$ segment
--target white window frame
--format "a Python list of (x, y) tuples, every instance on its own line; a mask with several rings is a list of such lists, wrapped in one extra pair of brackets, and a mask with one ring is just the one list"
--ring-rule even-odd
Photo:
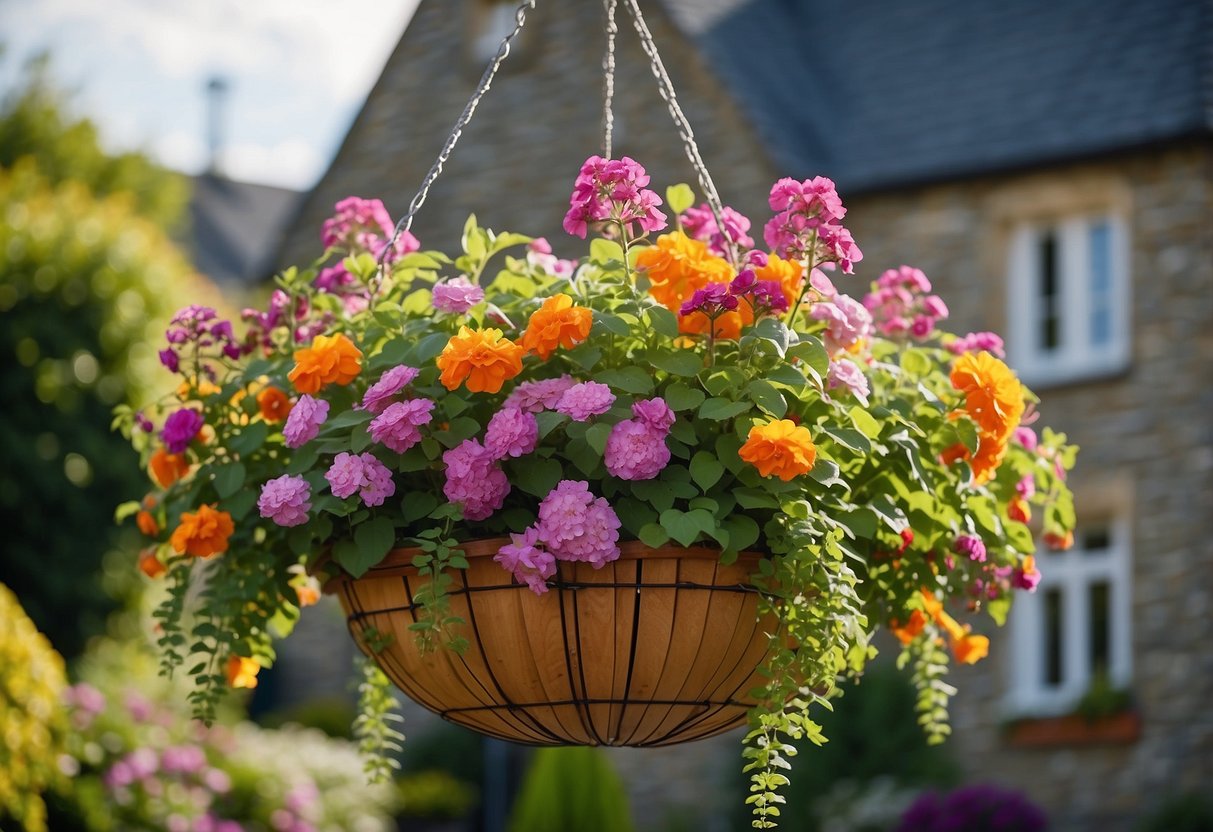
[[(1128, 688), (1132, 677), (1131, 539), (1128, 521), (1122, 518), (1106, 522), (1083, 524), (1088, 529), (1107, 529), (1108, 546), (1099, 556), (1083, 550), (1081, 528), (1071, 550), (1056, 553), (1040, 546), (1036, 558), (1042, 578), (1035, 592), (1017, 592), (1009, 619), (1012, 641), (1010, 680), (1006, 708), (1011, 716), (1049, 716), (1071, 712), (1094, 681), (1091, 665), (1090, 586), (1103, 581), (1109, 586), (1108, 617), (1110, 625), (1108, 679), (1115, 688)], [(1060, 589), (1062, 601), (1061, 640), (1061, 682), (1056, 685), (1046, 684), (1045, 607), (1046, 592)]]
[[(1058, 219), (1021, 222), (1013, 228), (1009, 256), (1008, 305), (1008, 349), (1011, 362), (1026, 383), (1039, 386), (1061, 384), (1114, 374), (1128, 367), (1130, 360), (1130, 253), (1129, 236), (1123, 216), (1115, 212), (1089, 212)], [(1090, 233), (1092, 226), (1106, 221), (1109, 232), (1110, 329), (1108, 342), (1097, 347), (1092, 344), (1092, 327)], [(1060, 335), (1058, 347), (1046, 350), (1039, 346), (1039, 329), (1043, 312), (1039, 290), (1039, 245), (1045, 233), (1053, 233), (1057, 242)]]
[[(502, 41), (513, 29), (516, 23), (517, 3), (510, 0), (479, 0), (479, 7), (474, 14), (473, 29), (469, 46), (470, 57), (478, 64), (486, 63), (494, 58), (498, 51)], [(513, 51), (519, 50), (516, 43)]]

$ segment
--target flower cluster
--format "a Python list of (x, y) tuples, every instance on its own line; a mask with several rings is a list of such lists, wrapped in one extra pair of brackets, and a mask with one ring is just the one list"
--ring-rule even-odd
[(864, 297), (863, 304), (871, 313), (877, 327), (881, 333), (890, 338), (909, 337), (921, 342), (932, 336), (939, 321), (947, 318), (949, 313), (947, 306), (938, 295), (931, 294), (931, 283), (921, 270), (904, 265), (899, 268), (886, 270), (877, 281), (875, 289)]
[(236, 340), (231, 321), (220, 318), (215, 308), (197, 305), (191, 305), (178, 312), (171, 320), (165, 335), (168, 345), (158, 353), (161, 364), (172, 372), (180, 372), (184, 359), (187, 367), (186, 373), (198, 381), (204, 376), (213, 380), (216, 376), (216, 370), (211, 361), (218, 359), (236, 360), (243, 354), (242, 345)]
[(679, 217), (679, 224), (688, 236), (706, 243), (713, 254), (722, 257), (728, 257), (732, 248), (748, 250), (754, 247), (754, 239), (747, 234), (752, 224), (749, 219), (729, 206), (722, 206), (721, 217), (724, 227), (722, 232), (714, 214), (706, 203), (696, 207), (687, 208)]
[(1025, 409), (1023, 386), (1006, 365), (988, 353), (964, 353), (955, 362), (950, 377), (954, 387), (966, 395), (964, 405), (958, 412), (968, 416), (979, 428), (979, 443), (976, 453), (970, 455), (966, 447), (959, 448), (961, 458), (967, 458), (972, 466), (974, 481), (980, 483), (988, 481), (1005, 457), (1008, 444), (1019, 425)]
[(620, 421), (612, 428), (607, 441), (604, 456), (604, 464), (610, 474), (623, 480), (650, 480), (657, 476), (670, 461), (671, 455), (666, 439), (675, 420), (675, 414), (661, 398), (634, 402), (632, 406), (633, 418)]
[[(393, 236), (394, 224), (380, 199), (365, 199), (351, 195), (335, 204), (335, 213), (323, 223), (321, 235), (323, 245), (327, 248), (334, 248), (348, 252), (366, 251), (379, 259)], [(419, 248), (419, 243), (410, 232), (402, 232), (385, 258), (390, 263), (402, 256)]]
[(843, 272), (850, 274), (863, 256), (850, 233), (841, 223), (846, 211), (833, 181), (823, 176), (801, 182), (788, 178), (781, 179), (770, 189), (769, 204), (775, 215), (764, 227), (764, 239), (773, 252), (784, 258), (808, 261), (812, 267), (825, 263), (836, 263)]
[(570, 201), (570, 207), (564, 219), (564, 228), (568, 233), (584, 239), (591, 224), (610, 221), (625, 229), (637, 224), (643, 235), (662, 230), (667, 226), (666, 215), (657, 208), (663, 203), (661, 197), (646, 187), (651, 180), (642, 166), (629, 157), (614, 161), (594, 156), (586, 161), (578, 174)]

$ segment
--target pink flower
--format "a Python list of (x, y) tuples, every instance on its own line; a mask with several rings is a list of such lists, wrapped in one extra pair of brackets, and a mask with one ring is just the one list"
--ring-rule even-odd
[(658, 397), (646, 400), (639, 400), (633, 403), (632, 410), (634, 417), (655, 431), (668, 432), (674, 423), (676, 416), (663, 399)]
[(1020, 479), (1016, 484), (1015, 488), (1018, 495), (1025, 500), (1032, 498), (1036, 494), (1035, 480), (1033, 474), (1027, 474)]
[(83, 682), (67, 688), (63, 695), (66, 704), (92, 716), (100, 715), (105, 709), (107, 704), (104, 694), (94, 686)]
[(203, 426), (205, 421), (201, 413), (191, 408), (181, 408), (169, 415), (161, 431), (161, 436), (169, 453), (174, 454), (180, 454), (184, 452)]
[(262, 487), (258, 503), (258, 507), (261, 517), (270, 519), (277, 525), (287, 527), (297, 526), (307, 522), (310, 508), (311, 485), (301, 476), (283, 475), (266, 482)]
[(369, 431), (371, 439), (398, 453), (403, 453), (421, 441), (420, 427), (430, 422), (435, 403), (428, 399), (411, 399), (405, 401), (392, 403), (370, 422)]
[(564, 279), (571, 279), (576, 269), (577, 261), (560, 259), (553, 255), (551, 247), (546, 238), (540, 237), (533, 240), (528, 244), (526, 260), (528, 264), (556, 277)]
[(464, 274), (453, 278), (439, 282), (433, 287), (432, 300), (434, 308), (442, 312), (461, 314), (465, 313), (474, 306), (484, 300), (485, 296), (484, 290), (478, 285), (473, 283)]
[(371, 453), (356, 455), (348, 453), (339, 453), (325, 475), (334, 496), (345, 499), (357, 491), (366, 506), (378, 506), (395, 493), (395, 487), (390, 470)]
[(864, 306), (847, 295), (837, 294), (833, 298), (813, 304), (810, 310), (810, 316), (816, 320), (824, 321), (827, 325), (824, 339), (827, 350), (832, 355), (840, 351), (848, 351), (861, 341), (870, 337), (872, 330), (872, 318)]
[(1032, 428), (1021, 425), (1015, 429), (1012, 435), (1013, 440), (1027, 450), (1032, 451), (1036, 450), (1038, 443), (1038, 439), (1035, 432)]
[(376, 382), (368, 388), (363, 397), (361, 404), (361, 409), (377, 414), (382, 413), (394, 397), (398, 394), (419, 375), (419, 370), (403, 365), (399, 365), (384, 372)]
[(521, 382), (506, 398), (503, 407), (513, 407), (533, 413), (554, 409), (565, 392), (576, 383), (570, 376), (564, 375), (558, 378)]
[(1040, 571), (1033, 566), (1031, 570), (1026, 570), (1022, 567), (1015, 567), (1011, 580), (1012, 585), (1016, 588), (1026, 590), (1030, 592), (1035, 591), (1042, 577)]
[(444, 494), (450, 502), (462, 504), (465, 520), (484, 520), (502, 506), (510, 490), (509, 480), (489, 452), (477, 440), (469, 439), (443, 454), (443, 462), (446, 467), (446, 480), (444, 486)]
[(333, 495), (343, 499), (349, 497), (362, 487), (363, 479), (363, 464), (360, 456), (342, 452), (336, 455), (332, 464), (325, 475)]
[(980, 562), (985, 562), (987, 559), (987, 551), (983, 541), (978, 537), (970, 535), (959, 535), (954, 542), (953, 549), (956, 553), (967, 556), (971, 561)]
[[(377, 199), (364, 199), (354, 196), (350, 196), (335, 204), (335, 214), (324, 222), (322, 228), (322, 241), (326, 248), (338, 247), (350, 252), (366, 251), (377, 257), (382, 253), (394, 231), (394, 225), (382, 202)], [(404, 254), (420, 249), (419, 243), (411, 233), (403, 232), (387, 258), (387, 262), (393, 262)]]
[(849, 231), (840, 224), (846, 212), (832, 180), (822, 176), (801, 182), (786, 178), (779, 180), (771, 189), (769, 203), (775, 215), (764, 227), (764, 239), (772, 251), (787, 259), (810, 259), (815, 264), (835, 262), (846, 273), (852, 273), (854, 263), (862, 259), (862, 254)]
[(829, 389), (844, 387), (849, 390), (862, 405), (867, 406), (870, 389), (868, 381), (858, 365), (848, 359), (839, 358), (830, 360), (828, 374), (828, 383)]
[(617, 423), (609, 434), (604, 455), (604, 462), (609, 473), (624, 480), (649, 480), (657, 476), (669, 462), (671, 454), (666, 444), (666, 431), (659, 430), (640, 420), (630, 419)]
[(934, 319), (925, 315), (919, 315), (914, 318), (910, 328), (911, 335), (916, 339), (921, 341), (927, 339), (930, 335), (934, 328)]
[(970, 352), (986, 351), (1004, 359), (1006, 355), (1003, 339), (994, 332), (977, 332), (953, 339), (946, 346), (949, 351), (957, 355)]
[(493, 560), (500, 564), (505, 570), (512, 572), (515, 579), (526, 584), (535, 594), (540, 595), (548, 591), (545, 580), (556, 574), (556, 560), (555, 556), (539, 547), (539, 530), (533, 525), (522, 534), (510, 534), (512, 543), (501, 546)]
[(316, 437), (322, 424), (326, 421), (330, 406), (328, 402), (305, 394), (299, 397), (291, 409), (283, 428), (283, 434), (286, 446), (293, 449), (299, 448)]
[(621, 524), (616, 514), (604, 498), (595, 498), (589, 490), (588, 482), (563, 480), (539, 503), (538, 537), (555, 557), (561, 560), (587, 562), (598, 568), (619, 557), (618, 530)]
[(692, 238), (707, 242), (710, 251), (718, 256), (727, 257), (728, 242), (741, 249), (752, 249), (755, 241), (747, 233), (751, 226), (750, 220), (729, 206), (723, 206), (721, 215), (724, 225), (724, 234), (720, 232), (716, 219), (709, 206), (705, 203), (697, 207), (688, 208), (679, 219), (685, 233)]
[(575, 421), (582, 422), (587, 421), (590, 417), (606, 413), (614, 403), (615, 397), (610, 391), (610, 386), (596, 382), (583, 382), (573, 386), (564, 392), (554, 407), (554, 411), (567, 415)]
[(532, 452), (538, 443), (538, 424), (533, 414), (513, 407), (506, 407), (493, 415), (486, 430), (484, 445), (492, 459), (499, 460), (507, 457), (519, 457)]
[(666, 216), (656, 207), (662, 204), (661, 198), (653, 191), (645, 189), (650, 180), (643, 167), (629, 157), (618, 160), (609, 160), (593, 155), (583, 165), (575, 182), (569, 208), (562, 227), (570, 234), (585, 239), (589, 224), (611, 219), (628, 226), (636, 222), (645, 235), (666, 228)]

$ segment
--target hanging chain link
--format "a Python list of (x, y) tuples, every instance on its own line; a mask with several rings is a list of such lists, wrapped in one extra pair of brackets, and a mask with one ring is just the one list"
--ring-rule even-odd
[(613, 110), (615, 66), (615, 49), (618, 30), (616, 19), (617, 0), (603, 0), (604, 4), (607, 45), (603, 61), (604, 78), (603, 89), (604, 104), (603, 109), (603, 156), (608, 159), (612, 158), (613, 150), (614, 117)]
[(700, 185), (726, 247), (730, 261), (736, 264), (735, 246), (726, 231), (723, 219), (723, 206), (713, 181), (702, 158), (690, 124), (677, 101), (673, 85), (659, 54), (651, 33), (642, 15), (638, 0), (625, 0), (644, 51), (650, 61), (650, 67), (658, 83), (659, 91), (666, 104), (681, 137), (687, 157), (695, 171)]
[(464, 129), (472, 118), (481, 100), (489, 89), (502, 63), (510, 53), (512, 44), (526, 23), (527, 12), (534, 9), (537, 0), (524, 0), (515, 11), (515, 26), (503, 39), (495, 55), (485, 70), (476, 89), (447, 138), (442, 149), (411, 202), (405, 215), (399, 220), (387, 245), (380, 254), (374, 289), (381, 282), (387, 257), (402, 234), (410, 230), (415, 215), (425, 202), (432, 184), (441, 173)]

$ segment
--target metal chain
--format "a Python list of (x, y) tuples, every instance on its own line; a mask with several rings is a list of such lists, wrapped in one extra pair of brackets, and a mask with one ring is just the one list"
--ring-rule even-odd
[(510, 53), (511, 45), (525, 24), (528, 9), (533, 10), (537, 0), (524, 0), (515, 11), (515, 25), (502, 41), (495, 55), (483, 73), (477, 88), (448, 136), (442, 149), (411, 202), (406, 213), (397, 223), (390, 239), (379, 256), (377, 274), (375, 279), (376, 287), (382, 278), (387, 256), (402, 234), (410, 230), (415, 215), (425, 202), (432, 184), (441, 173), (464, 129), (470, 121), (481, 100), (490, 87), (503, 61)]
[(603, 111), (603, 156), (608, 159), (612, 158), (613, 150), (614, 117), (613, 110), (616, 36), (618, 32), (616, 21), (617, 0), (603, 0), (606, 19), (607, 46), (603, 61), (604, 78), (603, 91), (604, 100)]
[(723, 219), (723, 206), (713, 181), (702, 158), (689, 122), (677, 101), (672, 82), (665, 68), (651, 34), (641, 12), (638, 0), (625, 0), (632, 16), (634, 26), (640, 39), (642, 48), (650, 61), (650, 66), (657, 81), (660, 94), (665, 101), (681, 137), (688, 158), (696, 173), (698, 181), (713, 215), (731, 261), (736, 265), (736, 254), (733, 243), (726, 231)]

